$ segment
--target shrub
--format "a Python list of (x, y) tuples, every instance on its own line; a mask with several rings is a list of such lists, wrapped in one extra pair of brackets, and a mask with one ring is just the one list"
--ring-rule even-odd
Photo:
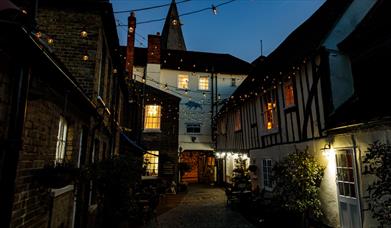
[(369, 206), (374, 218), (380, 223), (380, 227), (387, 227), (391, 226), (391, 145), (382, 143), (377, 141), (372, 144), (369, 147), (364, 160), (364, 167), (365, 169), (364, 174), (369, 175), (373, 175), (377, 178), (369, 186), (367, 189), (369, 195), (368, 199)]
[(321, 183), (325, 169), (309, 154), (307, 150), (301, 151), (297, 150), (293, 153), (289, 154), (286, 158), (281, 161), (276, 163), (273, 168), (274, 173), (273, 178), (275, 182), (275, 187), (274, 189), (276, 202), (284, 209), (299, 215), (308, 215), (308, 213), (312, 213), (316, 217), (322, 216), (321, 207), (320, 209), (321, 203), (318, 197)]

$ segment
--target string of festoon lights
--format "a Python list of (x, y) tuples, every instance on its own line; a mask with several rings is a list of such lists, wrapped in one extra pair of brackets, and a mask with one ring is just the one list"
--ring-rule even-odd
[[(218, 8), (224, 5), (229, 4), (237, 0), (230, 0), (225, 2), (217, 4), (213, 4), (209, 7), (202, 8), (184, 13), (180, 14), (179, 17), (191, 15), (200, 13), (205, 11), (209, 11), (209, 10), (214, 14), (212, 15), (217, 15), (218, 11)], [(113, 13), (119, 13), (134, 12), (143, 10), (147, 10), (157, 8), (164, 7), (169, 5), (171, 4), (163, 4), (163, 5), (148, 7), (139, 9), (131, 10), (117, 11)], [(155, 22), (163, 21), (167, 18), (163, 17), (165, 18), (152, 19), (152, 20), (141, 21), (136, 23), (137, 25), (150, 23)], [(182, 3), (190, 1), (191, 0), (185, 0), (183, 1), (175, 3), (177, 4)], [(128, 26), (125, 24), (117, 24), (117, 26)]]
[[(304, 71), (308, 70), (307, 67), (309, 67), (309, 61), (306, 57), (301, 60), (296, 62), (289, 67), (285, 68), (285, 71), (273, 71), (266, 73), (264, 73), (258, 76), (253, 75), (248, 77), (243, 83), (250, 83), (255, 86), (249, 90), (241, 91), (243, 93), (234, 94), (231, 96), (226, 104), (217, 115), (216, 118), (223, 114), (227, 112), (232, 108), (236, 108), (245, 102), (252, 99), (253, 100), (261, 98), (265, 98), (268, 93), (275, 98), (271, 99), (275, 99), (279, 87), (282, 92), (284, 89), (284, 82), (294, 81), (296, 76)], [(319, 66), (315, 64), (315, 69), (318, 70)], [(313, 61), (310, 63), (316, 64)]]
[[(167, 83), (163, 83), (155, 80), (155, 79), (148, 77), (144, 77), (143, 75), (139, 75), (135, 73), (133, 74), (136, 78), (140, 78), (135, 80), (144, 83), (147, 81), (152, 82), (162, 89), (166, 90), (170, 92), (178, 95), (181, 97), (185, 97), (190, 101), (198, 102), (200, 104), (207, 105), (211, 105), (211, 102), (209, 97), (208, 99), (208, 95), (210, 95), (209, 91), (205, 92), (205, 91), (196, 90), (184, 89), (178, 89), (177, 87), (170, 85)], [(225, 103), (227, 99), (222, 99), (222, 95), (218, 93), (217, 98), (217, 104), (221, 105), (224, 101)], [(204, 97), (199, 100), (193, 96), (191, 96), (192, 93), (202, 95)]]
[[(37, 28), (30, 33), (42, 44), (52, 52), (53, 51), (52, 48), (54, 46), (55, 42), (54, 38), (50, 35), (45, 33), (38, 28)], [(87, 45), (89, 33), (87, 31), (86, 26), (83, 26), (79, 31), (79, 36)], [(88, 49), (86, 48), (82, 48), (81, 50), (80, 57), (82, 61), (87, 61), (91, 58), (90, 57), (88, 53)]]

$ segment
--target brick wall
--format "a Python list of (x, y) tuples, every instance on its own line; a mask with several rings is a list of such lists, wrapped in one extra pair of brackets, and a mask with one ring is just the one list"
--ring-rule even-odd
[[(20, 154), (15, 185), (14, 203), (11, 226), (14, 227), (47, 227), (49, 216), (50, 201), (48, 189), (41, 185), (36, 180), (36, 171), (44, 167), (45, 164), (53, 163), (55, 156), (59, 119), (61, 114), (64, 114), (61, 106), (61, 102), (55, 103), (52, 100), (54, 95), (46, 94), (47, 97), (37, 99), (30, 93), (31, 98), (28, 102), (23, 141), (23, 148)], [(74, 162), (78, 154), (79, 142), (79, 134), (82, 124), (78, 118), (72, 112), (68, 111), (65, 115), (68, 121), (68, 127), (67, 150), (66, 158)], [(37, 84), (43, 87), (48, 85), (42, 84)]]
[(11, 97), (10, 91), (11, 85), (10, 79), (7, 74), (9, 64), (5, 55), (4, 57), (0, 51), (0, 106), (0, 142), (1, 142), (5, 139), (7, 132), (8, 128), (9, 116), (10, 101)]
[[(153, 104), (157, 104), (161, 105), (161, 127), (160, 132), (144, 132), (142, 135), (142, 140), (141, 145), (147, 150), (158, 150), (161, 159), (159, 159), (159, 176), (165, 176), (175, 178), (176, 173), (176, 168), (178, 149), (178, 114), (179, 98), (174, 97), (154, 88), (147, 86), (146, 85), (144, 105)], [(167, 158), (173, 162), (166, 161)]]
[[(37, 21), (40, 30), (54, 39), (54, 43), (52, 47), (54, 52), (65, 65), (77, 82), (89, 97), (96, 97), (98, 88), (97, 87), (97, 80), (99, 70), (100, 52), (100, 47), (98, 44), (101, 40), (101, 32), (102, 22), (98, 12), (88, 11), (78, 12), (77, 9), (66, 10), (68, 9), (42, 8), (39, 9)], [(88, 35), (86, 38), (82, 38), (80, 34), (83, 29), (87, 31)], [(82, 61), (82, 57), (87, 52), (90, 58), (86, 61)]]

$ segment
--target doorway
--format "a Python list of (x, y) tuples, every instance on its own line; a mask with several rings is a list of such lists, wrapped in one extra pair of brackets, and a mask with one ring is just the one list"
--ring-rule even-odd
[(360, 205), (359, 198), (358, 183), (356, 162), (355, 152), (353, 148), (348, 149), (337, 149), (335, 154), (336, 158), (336, 180), (338, 197), (339, 207), (339, 211), (341, 227), (346, 228), (362, 228), (361, 215)]

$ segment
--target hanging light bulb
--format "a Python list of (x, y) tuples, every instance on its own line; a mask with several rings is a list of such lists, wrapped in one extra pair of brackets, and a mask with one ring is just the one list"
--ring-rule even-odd
[(128, 31), (130, 32), (128, 33), (133, 33), (134, 32), (134, 28), (133, 27), (129, 27)]
[(218, 100), (222, 99), (221, 98), (221, 95), (219, 93), (218, 95)]
[(216, 6), (212, 4), (212, 7), (211, 8), (214, 15), (217, 15), (217, 7)]
[(165, 89), (169, 89), (168, 88), (167, 82), (164, 86)]
[(41, 38), (42, 37), (42, 33), (39, 31), (35, 33), (35, 35), (37, 38)]
[(90, 58), (89, 57), (87, 53), (84, 53), (82, 57), (83, 62), (84, 61), (86, 61)]
[(188, 90), (186, 88), (185, 92), (186, 96), (188, 94)]
[(85, 27), (83, 27), (81, 33), (80, 31), (80, 35), (82, 38), (86, 38), (88, 35), (88, 34)]
[(47, 42), (50, 46), (51, 45), (55, 42), (54, 41), (50, 36), (47, 40)]

